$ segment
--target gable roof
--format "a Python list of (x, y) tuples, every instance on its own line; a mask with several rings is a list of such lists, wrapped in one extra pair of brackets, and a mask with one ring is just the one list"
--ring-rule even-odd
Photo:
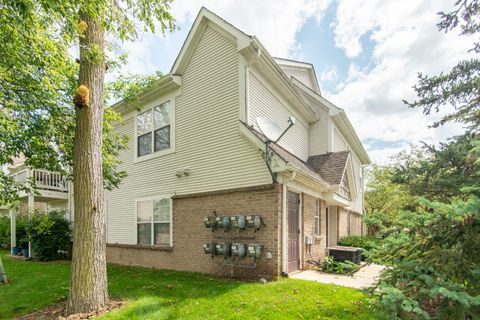
[[(315, 177), (325, 184), (329, 184), (329, 181), (322, 176), (320, 172), (319, 172), (313, 168), (307, 163), (303, 161), (287, 150), (282, 147), (276, 143), (271, 143), (270, 146), (271, 150), (279, 157), (287, 163), (306, 172)], [(264, 143), (265, 143), (269, 140), (262, 133), (258, 131), (252, 126), (250, 126), (243, 122), (241, 122), (244, 126), (248, 128), (254, 135)]]
[(286, 68), (287, 69), (295, 70), (307, 73), (310, 81), (313, 87), (312, 90), (321, 95), (321, 91), (317, 79), (314, 67), (312, 63), (276, 57), (274, 57), (275, 62), (280, 65), (282, 69)]
[(334, 185), (338, 185), (341, 183), (348, 161), (350, 155), (350, 151), (342, 151), (338, 152), (331, 152), (324, 154), (308, 157), (307, 164), (322, 175), (330, 184)]

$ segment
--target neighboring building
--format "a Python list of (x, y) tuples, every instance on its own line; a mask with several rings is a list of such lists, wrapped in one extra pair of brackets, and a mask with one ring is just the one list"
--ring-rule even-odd
[[(202, 8), (169, 74), (157, 86), (139, 97), (140, 108), (121, 102), (113, 106), (122, 114), (123, 121), (116, 129), (131, 138), (128, 147), (120, 156), (128, 176), (118, 189), (106, 193), (108, 217), (108, 239), (107, 260), (115, 263), (208, 273), (238, 277), (272, 277), (310, 267), (306, 261), (323, 259), (326, 246), (335, 245), (341, 236), (362, 234), (363, 188), (363, 167), (371, 162), (344, 111), (322, 97), (312, 64), (272, 58), (257, 38), (245, 34), (206, 9)], [(260, 244), (263, 249), (259, 259), (213, 257), (204, 253), (203, 244), (212, 242), (224, 243)], [(215, 216), (259, 215), (265, 224), (257, 231), (251, 228), (212, 231), (204, 225), (204, 218)], [(265, 161), (266, 140), (256, 124), (257, 117), (267, 117), (286, 129), (289, 116), (295, 116), (296, 122), (277, 144), (270, 144), (269, 167)]]
[[(313, 66), (306, 63), (271, 57), (257, 38), (247, 35), (206, 9), (202, 8), (169, 74), (154, 88), (140, 95), (136, 106), (121, 101), (113, 106), (122, 115), (123, 121), (116, 126), (117, 131), (130, 137), (128, 148), (120, 153), (121, 166), (128, 174), (118, 189), (105, 192), (108, 230), (107, 261), (114, 263), (207, 273), (243, 278), (274, 277), (310, 267), (308, 260), (322, 260), (327, 246), (335, 245), (341, 236), (362, 234), (363, 190), (363, 168), (370, 160), (344, 111), (322, 97)], [(20, 164), (11, 171), (20, 179), (27, 175), (39, 176), (47, 185), (39, 196), (23, 195), (19, 212), (41, 205), (43, 209), (60, 207), (71, 213), (72, 188), (61, 177), (53, 178), (55, 174), (27, 170)], [(261, 245), (258, 258), (235, 256), (238, 252), (234, 246), (234, 257), (223, 258), (219, 252), (213, 256), (203, 253), (206, 243), (230, 244)], [(213, 230), (205, 226), (205, 218), (214, 217), (229, 219), (256, 215), (261, 217), (260, 229), (250, 227)], [(257, 117), (269, 118), (285, 129), (291, 116), (296, 117), (296, 122), (277, 143), (268, 143), (257, 124)]]

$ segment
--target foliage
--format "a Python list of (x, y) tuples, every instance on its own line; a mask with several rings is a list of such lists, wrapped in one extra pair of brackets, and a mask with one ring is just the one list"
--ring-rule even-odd
[(6, 216), (0, 216), (0, 248), (3, 247), (10, 247), (10, 227), (11, 229), (10, 222), (10, 218)]
[[(108, 265), (108, 278), (111, 295), (126, 302), (126, 307), (105, 314), (101, 319), (262, 319), (290, 319), (295, 318), (335, 320), (359, 320), (384, 319), (368, 302), (367, 296), (357, 290), (345, 287), (292, 279), (282, 279), (266, 284), (242, 282), (229, 279), (222, 279), (195, 273), (179, 272), (146, 268)], [(11, 280), (11, 285), (0, 285), (0, 319), (12, 319), (27, 313), (43, 309), (64, 299), (68, 293), (68, 282), (70, 265), (68, 261), (39, 262), (35, 261), (24, 261), (10, 258), (7, 251), (0, 251), (6, 272)]]
[(468, 129), (476, 133), (480, 133), (480, 92), (478, 88), (480, 80), (480, 60), (477, 55), (480, 53), (480, 45), (478, 41), (478, 34), (480, 30), (479, 15), (480, 17), (480, 4), (478, 0), (457, 0), (455, 3), (456, 9), (450, 12), (440, 12), (441, 22), (437, 25), (440, 31), (448, 32), (460, 27), (460, 35), (466, 36), (475, 37), (475, 41), (471, 50), (474, 55), (472, 59), (459, 61), (448, 73), (442, 73), (439, 75), (430, 77), (420, 73), (418, 76), (419, 82), (414, 88), (419, 99), (412, 102), (403, 101), (409, 106), (422, 108), (425, 114), (429, 114), (433, 111), (438, 112), (448, 106), (452, 106), (454, 110), (446, 114), (438, 121), (433, 124), (434, 128), (451, 121), (461, 122), (467, 125)]
[(415, 212), (407, 211), (399, 213), (395, 226), (383, 231), (388, 235), (384, 240), (384, 244), (375, 254), (372, 260), (387, 266), (381, 277), (374, 293), (379, 295), (381, 304), (395, 316), (408, 317), (413, 314), (421, 318), (462, 319), (467, 315), (480, 314), (480, 255), (476, 254), (480, 243), (480, 199), (475, 197), (467, 201), (460, 200), (447, 204), (422, 200), (421, 204), (426, 209)]
[(134, 104), (138, 101), (138, 97), (143, 93), (154, 87), (160, 81), (165, 77), (160, 71), (155, 72), (155, 73), (147, 75), (120, 75), (116, 80), (112, 82), (107, 85), (107, 92), (110, 97), (118, 100), (122, 100), (127, 103)]
[(347, 236), (339, 239), (338, 244), (342, 246), (348, 246), (353, 247), (362, 248), (362, 257), (369, 257), (373, 250), (381, 245), (381, 239), (375, 237), (355, 236)]
[(352, 262), (347, 260), (343, 262), (335, 260), (332, 256), (326, 256), (323, 263), (322, 268), (323, 271), (329, 273), (342, 274), (346, 274), (351, 275), (357, 271), (360, 267), (360, 266)]
[(403, 152), (398, 155), (395, 165), (389, 178), (393, 184), (403, 186), (409, 194), (423, 197), (428, 199), (449, 202), (453, 199), (458, 198), (466, 199), (470, 195), (480, 195), (480, 173), (479, 153), (473, 150), (475, 143), (478, 143), (478, 138), (472, 133), (467, 132), (462, 135), (453, 137), (446, 142), (442, 143), (437, 147), (424, 144), (423, 148), (414, 148), (409, 152)]
[(51, 211), (47, 213), (36, 212), (32, 217), (28, 225), (28, 233), (32, 249), (37, 259), (43, 261), (53, 260), (63, 258), (69, 247), (71, 238), (70, 233), (70, 223), (65, 218), (65, 211)]
[[(27, 167), (43, 169), (60, 172), (68, 176), (72, 165), (72, 147), (74, 138), (75, 114), (71, 99), (75, 90), (78, 67), (73, 58), (69, 55), (68, 50), (75, 42), (74, 30), (70, 26), (58, 24), (61, 14), (73, 13), (74, 6), (64, 2), (65, 7), (60, 6), (60, 2), (27, 0), (9, 1), (0, 0), (0, 135), (3, 139), (0, 143), (0, 164), (11, 164), (14, 157), (25, 156)], [(116, 188), (126, 173), (118, 169), (119, 162), (116, 158), (118, 151), (126, 147), (126, 138), (115, 132), (112, 124), (120, 118), (113, 110), (107, 108), (104, 115), (103, 156), (104, 184), (107, 189)], [(0, 169), (0, 204), (11, 204), (18, 200), (18, 189), (29, 190), (27, 186), (16, 185), (8, 175)]]
[(21, 215), (16, 217), (16, 238), (17, 246), (21, 248), (28, 248), (29, 239), (28, 236), (28, 226), (29, 220), (28, 216), (24, 215)]

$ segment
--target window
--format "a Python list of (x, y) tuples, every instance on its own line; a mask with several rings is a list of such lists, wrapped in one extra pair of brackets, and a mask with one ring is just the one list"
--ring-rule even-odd
[(137, 157), (140, 157), (160, 151), (170, 149), (171, 145), (171, 133), (172, 113), (172, 109), (170, 101), (164, 103), (153, 108), (138, 114), (137, 117)]
[(319, 199), (316, 200), (315, 217), (315, 235), (317, 235), (317, 236), (321, 234), (320, 221), (321, 210), (320, 201)]
[(157, 198), (150, 200), (139, 200), (136, 202), (137, 220), (137, 243), (143, 245), (172, 245), (171, 218), (171, 198)]

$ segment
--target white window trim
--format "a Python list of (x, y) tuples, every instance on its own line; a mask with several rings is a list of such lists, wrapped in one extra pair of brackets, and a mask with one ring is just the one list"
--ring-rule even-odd
[[(320, 236), (321, 234), (321, 203), (320, 199), (316, 199), (316, 204), (314, 217), (315, 229), (315, 234), (316, 236)], [(317, 220), (318, 222), (318, 233), (316, 232), (317, 230)]]
[[(157, 200), (168, 199), (170, 203), (170, 234), (169, 247), (173, 247), (173, 203), (172, 198), (173, 194), (167, 194), (163, 195), (149, 197), (139, 198), (135, 198), (135, 209), (134, 207), (135, 215), (135, 223), (134, 227), (135, 239), (135, 243), (138, 244), (138, 206), (138, 202), (147, 201), (152, 201)], [(161, 247), (166, 245), (157, 245), (153, 244), (154, 230), (154, 226), (155, 222), (153, 220), (153, 211), (152, 213), (152, 221), (150, 222), (152, 226), (151, 241), (150, 246), (157, 246)], [(161, 221), (156, 223), (162, 223)], [(153, 209), (153, 202), (152, 207)]]
[[(175, 101), (176, 93), (174, 93), (163, 97), (141, 108), (141, 109), (134, 113), (134, 147), (133, 149), (134, 163), (138, 163), (158, 157), (170, 154), (175, 153), (175, 116), (176, 112)], [(170, 101), (171, 111), (172, 111), (170, 121), (170, 148), (158, 151), (142, 156), (138, 157), (138, 142), (137, 127), (138, 115), (146, 111), (151, 110), (155, 107), (167, 102)], [(152, 128), (152, 143), (154, 143), (154, 131)]]

